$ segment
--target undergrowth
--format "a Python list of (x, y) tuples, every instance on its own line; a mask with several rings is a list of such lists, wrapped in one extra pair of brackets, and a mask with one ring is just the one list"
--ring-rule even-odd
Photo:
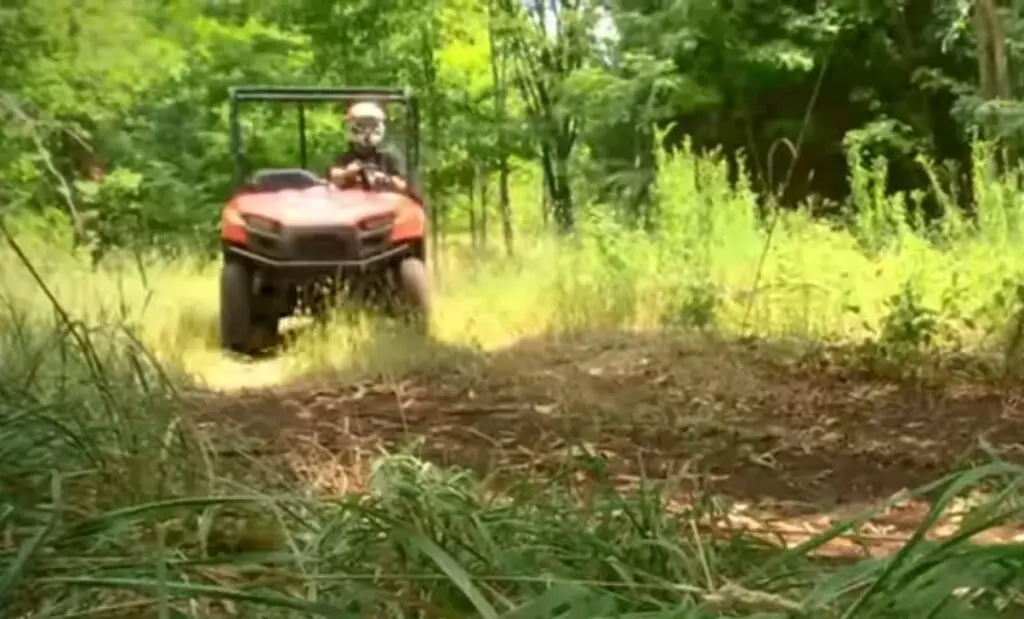
[[(406, 454), (381, 455), (359, 493), (318, 492), (305, 478), (285, 475), (251, 454), (241, 467), (220, 456), (214, 439), (187, 415), (186, 377), (211, 380), (244, 373), (215, 351), (215, 266), (199, 261), (124, 260), (96, 271), (31, 239), (18, 239), (29, 261), (7, 254), (0, 285), (0, 615), (16, 617), (465, 617), (884, 617), (981, 618), (1019, 615), (1024, 556), (1018, 544), (982, 548), (971, 543), (972, 534), (1018, 519), (1024, 470), (1002, 462), (966, 471), (920, 491), (932, 499), (932, 512), (898, 554), (841, 565), (815, 558), (814, 550), (854, 525), (845, 522), (785, 552), (744, 534), (712, 531), (723, 507), (706, 497), (683, 509), (670, 503), (671, 482), (641, 484), (639, 491), (621, 492), (605, 479), (599, 461), (570, 460), (555, 480), (525, 481), (497, 492), (465, 471), (442, 470)], [(510, 262), (484, 263), (447, 252), (436, 329), (441, 341), (474, 349), (489, 349), (525, 336), (606, 327), (697, 329), (853, 343), (879, 364), (905, 365), (933, 350), (996, 350), (1008, 361), (1018, 354), (1021, 258), (1014, 251), (1024, 220), (1017, 212), (1018, 179), (978, 166), (978, 218), (972, 224), (953, 214), (927, 230), (907, 224), (900, 200), (880, 197), (878, 174), (861, 168), (855, 181), (860, 216), (844, 229), (797, 212), (780, 214), (773, 229), (759, 224), (750, 188), (728, 186), (723, 164), (684, 153), (661, 160), (661, 226), (653, 236), (628, 231), (603, 216), (588, 216), (576, 243), (537, 240)], [(292, 373), (358, 364), (373, 325), (358, 323), (329, 326), (330, 332), (300, 338), (281, 362)], [(983, 486), (991, 498), (973, 509), (954, 538), (930, 542), (924, 535), (947, 507)], [(598, 481), (587, 492), (568, 482), (581, 470)], [(373, 363), (399, 351), (378, 344)]]
[[(859, 347), (867, 363), (895, 367), (938, 350), (954, 353), (985, 353), (1001, 363), (1020, 354), (1016, 325), (1021, 308), (1024, 256), (1017, 249), (1024, 230), (1019, 173), (996, 175), (983, 143), (975, 152), (976, 213), (970, 220), (953, 207), (940, 219), (925, 225), (908, 216), (910, 199), (885, 195), (884, 167), (859, 163), (853, 176), (852, 216), (845, 224), (813, 217), (805, 210), (777, 212), (766, 225), (758, 215), (757, 198), (747, 185), (729, 186), (725, 163), (686, 152), (662, 156), (655, 234), (626, 229), (598, 207), (584, 212), (579, 236), (574, 242), (537, 236), (520, 241), (515, 259), (484, 259), (455, 238), (438, 251), (439, 294), (434, 330), (439, 340), (461, 348), (490, 350), (527, 337), (604, 327), (702, 329), (759, 337), (790, 338)], [(38, 271), (72, 315), (90, 325), (117, 324), (130, 328), (159, 359), (215, 386), (232, 387), (241, 368), (218, 353), (216, 332), (217, 264), (206, 259), (112, 256), (96, 271), (83, 260), (30, 234), (18, 237)], [(374, 330), (372, 320), (346, 320), (297, 341), (274, 363), (244, 370), (255, 383), (284, 381), (306, 372), (358, 365)], [(49, 315), (48, 302), (22, 268), (8, 268), (0, 276), (0, 284), (22, 313), (35, 317)]]

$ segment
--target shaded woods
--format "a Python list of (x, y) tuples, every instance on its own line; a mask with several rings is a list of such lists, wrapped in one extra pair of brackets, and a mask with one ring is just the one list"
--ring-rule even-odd
[[(886, 157), (890, 190), (911, 191), (961, 185), (970, 163), (968, 144), (975, 130), (1014, 149), (1021, 132), (1021, 108), (1013, 98), (1022, 78), (1012, 71), (1022, 35), (1018, 7), (990, 0), (902, 0), (895, 2), (749, 2), (644, 0), (525, 2), (513, 0), (396, 0), (249, 2), (94, 0), (12, 0), (1, 11), (0, 185), (8, 212), (73, 221), (80, 237), (95, 245), (179, 246), (183, 242), (212, 246), (218, 205), (229, 188), (231, 162), (226, 150), (226, 94), (230, 84), (381, 84), (412, 88), (422, 98), (425, 145), (425, 180), (447, 234), (471, 231), (477, 244), (497, 235), (511, 249), (517, 228), (528, 234), (546, 226), (569, 230), (586, 204), (606, 204), (628, 220), (648, 220), (659, 136), (670, 149), (689, 139), (697, 149), (739, 153), (762, 193), (784, 189), (788, 203), (815, 194), (818, 205), (841, 204), (849, 194), (848, 161)], [(257, 161), (280, 162), (296, 159), (293, 120), (267, 110), (248, 124)], [(324, 110), (311, 121), (312, 151), (326, 158), (340, 139), (338, 110)]]

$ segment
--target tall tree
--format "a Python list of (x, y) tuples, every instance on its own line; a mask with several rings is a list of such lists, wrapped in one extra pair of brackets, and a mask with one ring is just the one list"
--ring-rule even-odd
[(495, 22), (496, 18), (493, 0), (488, 5), (488, 38), (490, 53), (490, 64), (494, 93), (495, 120), (498, 128), (496, 146), (497, 153), (496, 162), (498, 174), (498, 206), (505, 249), (509, 256), (514, 253), (514, 235), (509, 190), (510, 175), (509, 164), (509, 154), (507, 135), (509, 130), (508, 107), (508, 56), (505, 44), (496, 34)]
[(587, 0), (533, 0), (523, 3), (518, 0), (495, 0), (495, 5), (503, 15), (501, 34), (513, 65), (513, 75), (536, 133), (535, 137), (548, 196), (551, 201), (552, 217), (560, 231), (567, 232), (573, 228), (575, 219), (571, 174), (572, 155), (576, 145), (582, 119), (578, 113), (565, 103), (570, 77), (591, 63), (593, 51), (593, 29), (597, 22), (599, 6)]

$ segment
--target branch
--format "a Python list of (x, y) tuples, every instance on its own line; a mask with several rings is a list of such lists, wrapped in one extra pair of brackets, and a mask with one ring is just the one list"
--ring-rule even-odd
[[(66, 179), (58, 170), (36, 127), (38, 123), (22, 110), (12, 95), (0, 91), (0, 107), (4, 108), (18, 121), (25, 127), (45, 168), (53, 178), (60, 186), (60, 193), (71, 217), (75, 233), (76, 242), (84, 231), (82, 218), (74, 204), (72, 188)], [(71, 132), (75, 139), (81, 139), (77, 135)]]

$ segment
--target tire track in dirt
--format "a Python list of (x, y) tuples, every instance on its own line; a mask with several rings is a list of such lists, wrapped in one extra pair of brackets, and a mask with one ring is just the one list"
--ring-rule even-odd
[(821, 525), (822, 509), (837, 508), (844, 512), (934, 480), (975, 453), (979, 436), (1012, 460), (1018, 460), (1024, 439), (1024, 389), (1001, 390), (965, 384), (926, 389), (867, 379), (834, 369), (822, 370), (787, 359), (766, 346), (614, 333), (557, 342), (533, 341), (475, 360), (444, 361), (391, 382), (319, 383), (213, 399), (204, 405), (206, 418), (219, 424), (231, 423), (283, 450), (310, 437), (335, 453), (366, 455), (421, 440), (420, 455), (442, 465), (461, 465), (484, 471), (516, 469), (541, 474), (557, 469), (570, 451), (582, 447), (605, 460), (611, 473), (627, 483), (641, 474), (649, 478), (690, 477), (694, 488), (709, 489), (750, 505), (769, 505), (776, 516), (810, 518)]

